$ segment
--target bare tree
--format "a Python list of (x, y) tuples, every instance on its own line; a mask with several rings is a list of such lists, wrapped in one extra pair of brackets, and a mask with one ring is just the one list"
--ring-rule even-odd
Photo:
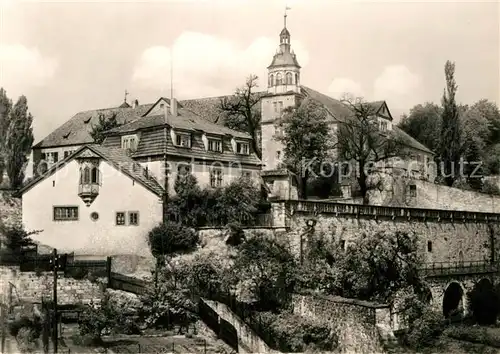
[(259, 108), (260, 100), (260, 95), (254, 92), (258, 85), (258, 77), (255, 75), (249, 75), (244, 86), (236, 89), (234, 95), (227, 97), (223, 97), (220, 101), (218, 108), (226, 114), (223, 124), (232, 129), (248, 133), (252, 138), (253, 149), (258, 157), (262, 158), (261, 145), (260, 141), (261, 139), (260, 133), (261, 113)]
[(367, 196), (368, 186), (367, 182), (370, 171), (369, 169), (375, 167), (376, 163), (396, 157), (401, 157), (405, 153), (403, 141), (394, 134), (393, 132), (380, 127), (375, 106), (366, 102), (361, 98), (355, 98), (345, 95), (341, 101), (349, 107), (352, 113), (348, 116), (335, 119), (338, 126), (337, 140), (335, 144), (337, 151), (339, 160), (349, 162), (351, 168), (351, 172), (356, 171), (356, 179), (359, 185), (360, 191), (364, 204), (368, 204), (369, 201)]

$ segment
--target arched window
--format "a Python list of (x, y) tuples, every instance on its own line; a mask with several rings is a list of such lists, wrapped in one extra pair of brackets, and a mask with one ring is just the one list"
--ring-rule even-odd
[(292, 85), (292, 73), (288, 72), (286, 75), (286, 84), (288, 85)]
[(283, 84), (282, 74), (281, 73), (277, 73), (279, 74), (276, 74), (276, 85), (278, 86)]
[(91, 171), (91, 183), (95, 184), (99, 183), (99, 172), (97, 168), (95, 167), (93, 167)]
[(299, 78), (298, 73), (295, 73), (295, 84), (298, 85), (299, 83)]
[(273, 82), (274, 78), (273, 74), (271, 74), (269, 75), (268, 86), (271, 87), (273, 86)]
[(86, 166), (83, 171), (81, 180), (82, 184), (86, 184), (90, 183), (90, 168), (87, 166)]

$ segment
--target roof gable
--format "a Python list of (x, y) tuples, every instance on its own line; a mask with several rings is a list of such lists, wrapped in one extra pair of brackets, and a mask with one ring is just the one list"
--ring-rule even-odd
[(112, 166), (130, 178), (144, 186), (147, 189), (159, 196), (163, 195), (163, 188), (153, 176), (147, 175), (141, 165), (136, 162), (131, 158), (121, 149), (117, 149), (109, 148), (98, 145), (85, 145), (78, 149), (75, 153), (68, 156), (53, 166), (45, 173), (36, 178), (31, 182), (20, 190), (18, 194), (22, 195), (43, 180), (51, 176), (72, 160), (84, 157), (99, 157), (106, 161)]
[(166, 107), (170, 107), (170, 99), (164, 97), (160, 97), (156, 102), (151, 105), (151, 107), (142, 115), (145, 117), (153, 115), (163, 114), (164, 107), (161, 106), (162, 104), (168, 106)]

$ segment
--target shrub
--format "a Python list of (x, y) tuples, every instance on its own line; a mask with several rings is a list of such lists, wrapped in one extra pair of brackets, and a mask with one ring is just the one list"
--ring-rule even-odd
[(424, 309), (420, 318), (415, 319), (411, 325), (408, 332), (405, 337), (405, 341), (408, 346), (414, 349), (419, 350), (423, 348), (428, 347), (434, 344), (437, 338), (441, 335), (444, 330), (443, 316), (429, 309)]
[(106, 294), (99, 307), (92, 303), (85, 307), (81, 314), (80, 314), (78, 322), (80, 335), (83, 337), (90, 338), (92, 342), (97, 344), (101, 342), (101, 338), (105, 331), (108, 332), (116, 332), (123, 320), (123, 314), (113, 306), (109, 300), (109, 295)]
[(500, 337), (498, 334), (498, 330), (495, 328), (490, 329), (486, 327), (457, 326), (453, 326), (446, 329), (445, 333), (448, 337), (468, 342), (482, 344), (491, 346), (496, 348), (500, 348)]
[(226, 239), (226, 244), (233, 246), (237, 246), (241, 244), (241, 243), (245, 241), (245, 234), (241, 224), (237, 223), (229, 223), (226, 227), (228, 231), (229, 234), (227, 240)]
[(18, 343), (19, 350), (23, 353), (34, 353), (39, 346), (38, 338), (40, 337), (40, 333), (37, 332), (37, 330), (31, 327), (21, 327), (16, 335), (16, 339)]
[(285, 312), (277, 314), (270, 312), (262, 312), (257, 315), (259, 319), (259, 332), (270, 346), (275, 349), (284, 352), (302, 352), (313, 349), (320, 351), (334, 351), (338, 346), (338, 337), (330, 328), (323, 324), (313, 322), (304, 317)]
[(195, 230), (182, 225), (178, 223), (168, 222), (156, 227), (149, 232), (148, 237), (149, 244), (153, 255), (156, 257), (164, 255), (169, 255), (187, 252), (194, 250), (197, 246), (199, 242), (199, 238), (198, 234)]
[(500, 189), (497, 184), (492, 181), (488, 179), (486, 179), (483, 183), (482, 192), (487, 194), (494, 195), (500, 195)]
[(26, 316), (23, 316), (18, 319), (14, 321), (9, 324), (9, 332), (13, 337), (17, 337), (17, 336), (22, 328), (26, 328), (30, 329), (32, 334), (37, 338), (39, 337), (42, 331), (42, 325), (41, 321), (38, 317), (30, 318)]

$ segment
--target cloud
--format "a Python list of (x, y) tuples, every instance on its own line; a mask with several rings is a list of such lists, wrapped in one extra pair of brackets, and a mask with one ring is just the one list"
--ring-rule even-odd
[(386, 66), (373, 82), (371, 91), (365, 91), (360, 83), (348, 78), (337, 78), (332, 81), (328, 89), (329, 94), (333, 97), (339, 99), (346, 93), (350, 93), (356, 97), (361, 97), (368, 101), (381, 100), (385, 100), (388, 104), (394, 117), (407, 110), (414, 105), (419, 102), (421, 95), (421, 81), (419, 76), (413, 73), (404, 65), (393, 65)]
[(413, 94), (418, 88), (420, 84), (420, 78), (414, 74), (404, 65), (394, 65), (385, 67), (382, 73), (377, 78), (374, 83), (374, 99), (386, 99), (390, 97), (407, 97)]
[(340, 99), (345, 94), (351, 94), (357, 97), (362, 97), (364, 96), (362, 88), (360, 84), (348, 78), (337, 78), (333, 80), (328, 89), (328, 92), (331, 94), (333, 98)]
[(7, 91), (16, 95), (22, 94), (26, 88), (44, 86), (54, 75), (58, 66), (57, 59), (45, 57), (35, 48), (28, 48), (20, 44), (4, 44), (0, 43), (0, 83)]
[[(238, 46), (233, 42), (227, 39), (196, 32), (184, 32), (179, 36), (171, 47), (157, 46), (148, 48), (144, 51), (135, 67), (132, 79), (133, 83), (142, 88), (162, 90), (168, 91), (170, 84), (170, 62), (173, 55), (173, 74), (174, 90), (179, 97), (187, 98), (225, 94), (233, 91), (237, 86), (241, 86), (248, 75), (255, 74), (259, 76), (261, 86), (265, 85), (266, 68), (270, 63), (279, 44), (276, 39), (264, 37), (256, 38), (247, 48)], [(302, 67), (307, 65), (309, 57), (307, 52), (300, 42), (292, 42), (292, 46)]]

